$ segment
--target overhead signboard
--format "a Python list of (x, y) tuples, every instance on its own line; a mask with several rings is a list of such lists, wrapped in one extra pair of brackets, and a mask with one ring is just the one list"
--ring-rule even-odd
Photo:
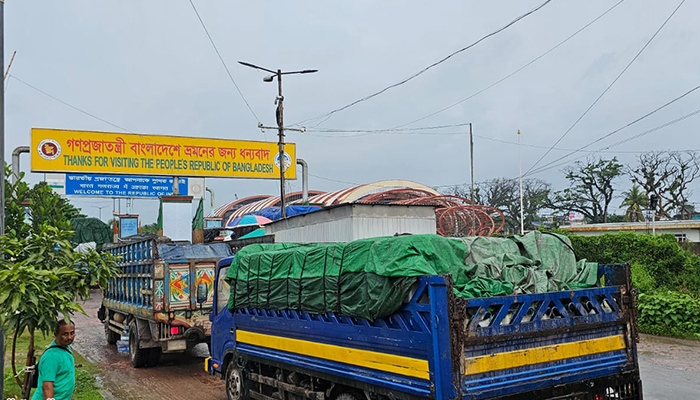
[[(32, 172), (99, 173), (161, 176), (196, 177), (263, 178), (279, 179), (279, 156), (277, 143), (170, 136), (95, 132), (32, 128), (31, 165)], [(296, 179), (296, 156), (294, 143), (288, 143), (285, 147), (285, 178)]]
[[(157, 177), (114, 175), (86, 174), (70, 174), (65, 174), (65, 195), (74, 196), (109, 197), (150, 198), (157, 198), (166, 195), (173, 195), (173, 178), (169, 177)], [(181, 178), (179, 181), (179, 193), (182, 195), (188, 195), (188, 178)]]

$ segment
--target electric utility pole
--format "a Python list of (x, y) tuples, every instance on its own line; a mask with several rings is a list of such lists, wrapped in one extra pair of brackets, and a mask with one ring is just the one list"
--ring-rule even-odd
[[(280, 176), (280, 199), (281, 219), (286, 218), (285, 181), (285, 167), (284, 136), (284, 130), (292, 131), (305, 132), (305, 128), (295, 129), (297, 128), (285, 128), (283, 122), (283, 106), (284, 98), (282, 92), (282, 75), (301, 74), (314, 73), (319, 70), (302, 70), (298, 71), (284, 72), (279, 69), (275, 71), (261, 67), (245, 62), (239, 61), (239, 64), (252, 68), (268, 72), (272, 74), (263, 78), (263, 82), (272, 82), (276, 77), (278, 84), (278, 95), (275, 101), (277, 106), (276, 111), (276, 115), (277, 127), (267, 127), (259, 123), (258, 127), (261, 129), (278, 129), (279, 164)], [(295, 166), (289, 165), (293, 168)]]
[[(0, 91), (0, 165), (4, 169), (0, 175), (0, 236), (5, 235), (5, 176), (4, 172), (5, 160), (5, 156), (4, 107), (4, 89), (5, 85), (4, 79)], [(4, 70), (4, 0), (0, 0), (0, 65)], [(0, 325), (0, 372), (4, 373), (4, 330), (2, 325)], [(0, 399), (4, 398), (4, 379), (0, 379)]]
[(473, 205), (474, 203), (474, 159), (473, 142), (472, 127), (472, 123), (469, 123), (469, 127), (470, 149), (470, 162), (471, 184), (470, 199), (472, 203)]

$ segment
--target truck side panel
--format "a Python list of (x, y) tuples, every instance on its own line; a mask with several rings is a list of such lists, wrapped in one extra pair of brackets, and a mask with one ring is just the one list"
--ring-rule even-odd
[[(431, 332), (433, 328), (430, 303), (426, 301), (429, 286), (427, 279), (422, 278), (417, 289), (418, 293), (408, 304), (391, 316), (373, 321), (342, 316), (334, 313), (312, 314), (302, 311), (279, 311), (256, 309), (240, 309), (233, 313), (236, 349), (239, 355), (268, 359), (275, 362), (315, 370), (349, 380), (353, 380), (422, 397), (432, 396), (434, 378), (431, 367), (434, 345)], [(446, 358), (449, 366), (449, 349)]]
[(590, 380), (608, 375), (615, 375), (637, 370), (637, 363), (628, 323), (630, 315), (622, 303), (621, 286), (608, 287), (573, 291), (517, 296), (509, 296), (470, 300), (466, 303), (468, 320), (468, 335), (464, 342), (462, 390), (468, 399), (487, 399), (574, 382)]

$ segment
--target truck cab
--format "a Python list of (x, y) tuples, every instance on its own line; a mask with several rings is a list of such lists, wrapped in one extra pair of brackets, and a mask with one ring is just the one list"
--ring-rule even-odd
[(233, 314), (228, 310), (228, 306), (230, 291), (230, 285), (224, 280), (229, 269), (233, 257), (228, 257), (219, 261), (216, 269), (215, 284), (213, 292), (213, 306), (209, 316), (211, 323), (211, 331), (210, 354), (219, 356), (216, 358), (212, 357), (209, 361), (213, 364), (221, 365), (227, 349), (232, 349), (235, 341), (235, 332)]

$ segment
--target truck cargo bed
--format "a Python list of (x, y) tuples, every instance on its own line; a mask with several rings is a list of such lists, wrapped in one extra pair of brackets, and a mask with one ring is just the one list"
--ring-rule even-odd
[(599, 272), (611, 286), (562, 292), (463, 300), (452, 295), (450, 276), (431, 276), (419, 278), (409, 301), (391, 316), (371, 321), (332, 313), (312, 314), (304, 311), (249, 308), (213, 313), (212, 352), (212, 369), (223, 374), (230, 359), (238, 359), (243, 366), (249, 361), (316, 376), (350, 387), (393, 398), (477, 399), (516, 398), (587, 399), (595, 393), (602, 399), (641, 399), (636, 353), (634, 320), (627, 276), (618, 272), (629, 267), (600, 267)]

